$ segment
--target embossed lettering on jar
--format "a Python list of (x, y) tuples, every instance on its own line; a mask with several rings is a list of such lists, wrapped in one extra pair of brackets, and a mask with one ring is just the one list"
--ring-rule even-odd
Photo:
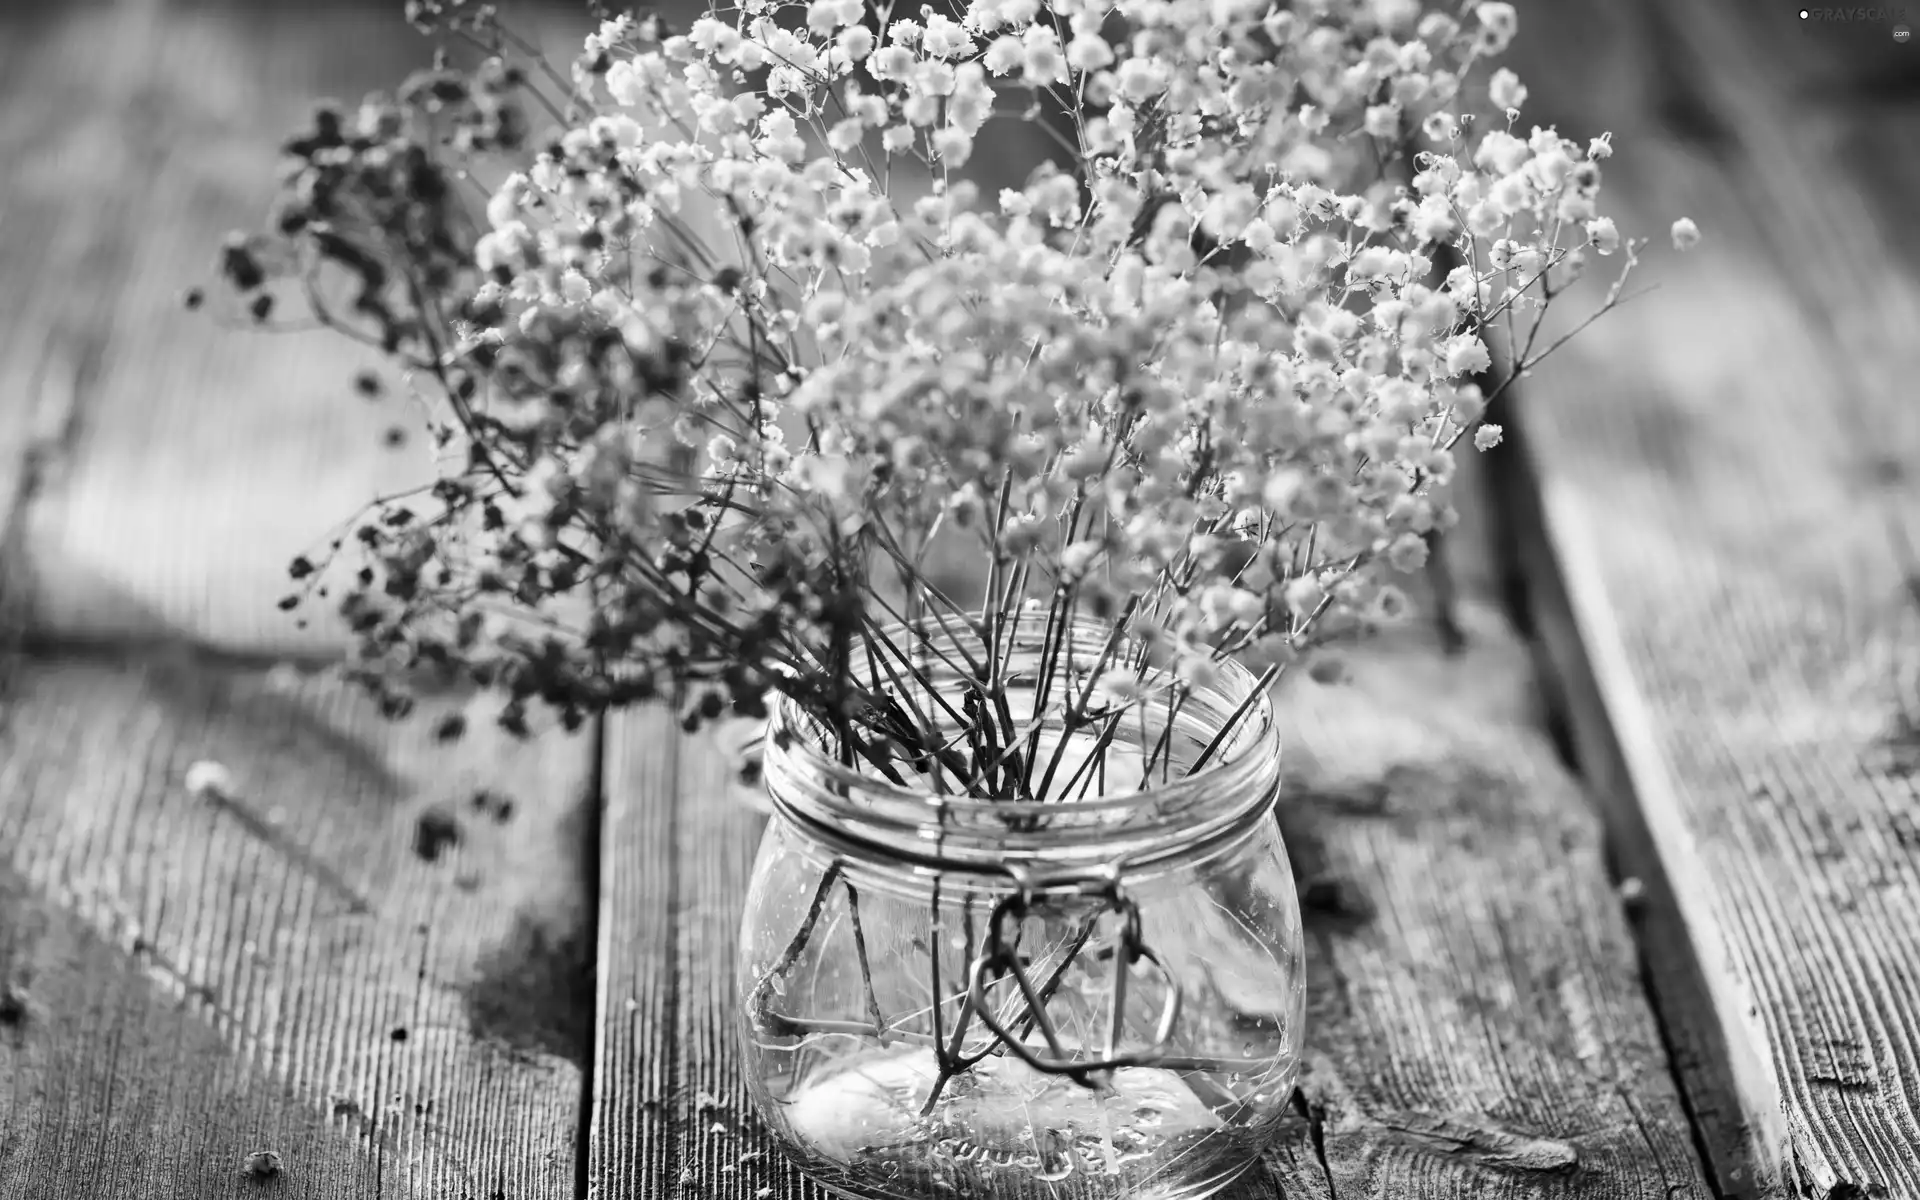
[[(742, 929), (741, 1026), (754, 1100), (789, 1155), (821, 1184), (852, 1197), (1184, 1198), (1211, 1195), (1254, 1166), (1287, 1107), (1299, 1059), (1303, 1002), (1301, 933), (1294, 882), (1272, 810), (1278, 787), (1278, 745), (1268, 701), (1249, 672), (1227, 663), (1212, 687), (1194, 692), (1167, 723), (1164, 705), (1141, 704), (1127, 722), (1073, 726), (1020, 686), (1038, 677), (1039, 638), (1012, 651), (1002, 690), (1025, 738), (1008, 747), (1004, 787), (960, 789), (930, 773), (905, 774), (909, 787), (837, 761), (829, 731), (788, 703), (776, 710), (764, 765), (775, 813), (760, 850)], [(1069, 634), (1082, 663), (1095, 660), (1110, 632), (1090, 625)], [(958, 706), (968, 682), (930, 663), (926, 682)]]

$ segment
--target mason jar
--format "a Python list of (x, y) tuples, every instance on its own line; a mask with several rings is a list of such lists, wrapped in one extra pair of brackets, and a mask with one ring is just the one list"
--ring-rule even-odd
[[(984, 1198), (1202, 1197), (1222, 1189), (1256, 1164), (1288, 1108), (1301, 1048), (1304, 986), (1297, 892), (1273, 811), (1279, 782), (1278, 740), (1265, 691), (1249, 672), (1230, 662), (1176, 706), (1152, 698), (1155, 675), (1119, 734), (1042, 710), (1020, 730), (1065, 786), (1051, 800), (1009, 799), (897, 772), (909, 785), (843, 763), (824, 724), (785, 699), (775, 706), (762, 765), (772, 810), (745, 905), (739, 969), (740, 1024), (750, 1091), (767, 1126), (802, 1170), (836, 1193), (873, 1200), (941, 1195)], [(1035, 635), (1007, 650), (996, 684), (1009, 712), (1027, 713), (1047, 649)], [(953, 699), (969, 682), (931, 654), (913, 686)], [(1089, 663), (1110, 631), (1082, 624), (1063, 634)]]

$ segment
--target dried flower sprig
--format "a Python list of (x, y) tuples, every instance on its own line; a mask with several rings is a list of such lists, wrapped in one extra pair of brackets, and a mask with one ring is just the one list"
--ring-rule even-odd
[[(728, 714), (764, 715), (769, 692), (786, 693), (834, 732), (843, 761), (981, 794), (1059, 799), (1052, 770), (1034, 760), (1045, 720), (1092, 731), (1208, 683), (1224, 655), (1254, 658), (1274, 675), (1316, 642), (1398, 617), (1407, 603), (1389, 577), (1422, 566), (1429, 536), (1454, 520), (1443, 494), (1460, 440), (1494, 446), (1481, 378), (1501, 355), (1503, 388), (1572, 334), (1541, 342), (1541, 316), (1594, 256), (1638, 257), (1596, 205), (1610, 142), (1518, 129), (1525, 89), (1509, 70), (1469, 85), (1514, 37), (1515, 9), (1504, 2), (1428, 11), (1414, 0), (976, 0), (870, 24), (859, 0), (745, 0), (673, 33), (657, 18), (610, 17), (565, 74), (532, 55), (485, 5), (416, 0), (408, 15), (480, 49), (477, 67), (441, 63), (351, 113), (328, 108), (293, 142), (272, 233), (229, 242), (222, 272), (258, 321), (289, 291), (322, 323), (381, 350), (434, 405), (439, 479), (414, 497), (389, 498), (293, 573), (305, 589), (348, 571), (341, 611), (359, 638), (359, 673), (395, 715), (409, 708), (403, 672), (430, 666), (504, 691), (503, 726), (522, 733), (537, 702), (574, 727), (604, 708), (668, 697), (693, 725)], [(1005, 650), (1023, 621), (1065, 631), (1086, 614), (1111, 622), (1134, 653), (1052, 662), (1030, 714), (1008, 711)], [(1066, 158), (986, 202), (961, 174), (995, 115), (1049, 113)], [(974, 683), (944, 714), (913, 701), (935, 658)], [(938, 584), (929, 562), (976, 552), (985, 587), (964, 601)], [(1505, 119), (1475, 119), (1475, 88)]]

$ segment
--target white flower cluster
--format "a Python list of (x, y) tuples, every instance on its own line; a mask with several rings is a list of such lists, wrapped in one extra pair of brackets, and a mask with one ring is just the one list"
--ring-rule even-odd
[[(976, 0), (942, 13), (930, 5), (871, 29), (861, 0), (745, 0), (669, 36), (653, 22), (609, 21), (573, 67), (570, 124), (491, 195), (453, 363), (475, 383), (470, 405), (513, 450), (469, 467), (477, 491), (510, 460), (527, 479), (490, 527), (494, 556), (523, 568), (502, 590), (537, 597), (562, 580), (595, 579), (598, 645), (685, 679), (700, 656), (734, 654), (734, 694), (810, 671), (842, 672), (847, 608), (887, 603), (873, 577), (896, 569), (907, 581), (906, 612), (940, 607), (919, 568), (934, 545), (971, 540), (983, 551), (990, 611), (1042, 600), (1129, 621), (1170, 644), (1197, 682), (1225, 652), (1290, 657), (1312, 636), (1395, 616), (1405, 605), (1388, 576), (1423, 564), (1428, 535), (1453, 519), (1441, 496), (1459, 440), (1497, 444), (1479, 378), (1532, 366), (1541, 311), (1596, 256), (1637, 254), (1597, 206), (1608, 137), (1582, 144), (1519, 120), (1527, 90), (1509, 69), (1477, 73), (1515, 37), (1514, 6), (1487, 1), (1445, 11), (1398, 0)], [(1050, 112), (1071, 160), (985, 202), (962, 176), (992, 118)]]

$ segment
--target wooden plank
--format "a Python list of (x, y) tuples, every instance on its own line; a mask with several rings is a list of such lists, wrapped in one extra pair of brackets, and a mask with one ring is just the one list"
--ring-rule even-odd
[(110, 1196), (225, 1198), (259, 1190), (243, 1173), (248, 1156), (263, 1149), (279, 1155), (283, 1167), (276, 1195), (317, 1200), (378, 1195), (377, 1160), (334, 1132), (329, 1117), (234, 1055), (208, 1023), (158, 990), (132, 959), (69, 911), (47, 903), (6, 865), (0, 869), (0, 996), (13, 996), (12, 1016), (0, 1014), (0, 1187), (7, 1196), (55, 1198)]
[(352, 395), (356, 350), (333, 335), (233, 332), (177, 301), (187, 285), (207, 282), (221, 238), (232, 228), (261, 226), (280, 145), (323, 95), (355, 101), (369, 88), (393, 88), (431, 49), (400, 20), (399, 6), (171, 5), (162, 0), (61, 5), (37, 16), (8, 14), (6, 31), (23, 69), (8, 73), (1, 131), (0, 227), (5, 227), (7, 294), (0, 298), (0, 396), (0, 482), (10, 499), (30, 490), (36, 503), (12, 517), (12, 618), (46, 637), (92, 640), (193, 638), (235, 649), (320, 652), (342, 641), (330, 613), (304, 633), (273, 602), (286, 590), (285, 561), (313, 545), (378, 492), (427, 478), (426, 446), (384, 451), (380, 435), (402, 415)]
[(1657, 881), (1645, 919), (1651, 945), (1687, 946), (1698, 961), (1697, 978), (1656, 978), (1670, 1023), (1723, 1062), (1690, 1064), (1706, 1089), (1716, 1074), (1734, 1084), (1733, 1111), (1697, 1100), (1716, 1174), (1728, 1194), (1920, 1196), (1920, 1028), (1912, 1001), (1920, 952), (1920, 877), (1913, 854), (1914, 674), (1920, 634), (1913, 523), (1920, 412), (1911, 395), (1920, 294), (1913, 244), (1915, 109), (1892, 99), (1866, 110), (1834, 84), (1830, 31), (1794, 28), (1793, 12), (1705, 1), (1563, 13), (1519, 51), (1537, 103), (1577, 137), (1611, 127), (1622, 152), (1607, 181), (1624, 226), (1655, 232), (1680, 214), (1699, 218), (1709, 238), (1689, 261), (1659, 268), (1661, 291), (1598, 324), (1541, 373), (1521, 409), (1536, 482), (1542, 581), (1566, 603), (1554, 644), (1583, 743), (1617, 778), (1603, 793), (1626, 868)]
[(703, 733), (693, 740), (680, 733), (671, 713), (651, 708), (609, 718), (606, 752), (598, 1025), (589, 1156), (589, 1194), (601, 1197), (672, 1195), (679, 1189), (727, 1200), (758, 1196), (763, 1187), (780, 1196), (821, 1196), (785, 1162), (751, 1114), (733, 1025), (739, 912), (765, 816), (734, 793), (726, 760)]
[(682, 807), (677, 801), (683, 741), (669, 714), (659, 711), (615, 718), (605, 746), (607, 795), (603, 821), (593, 1069), (595, 1082), (587, 1151), (589, 1195), (604, 1198), (646, 1194), (641, 1181), (659, 1183), (676, 1177), (679, 1112), (673, 1108), (681, 1047), (676, 992), (680, 963), (676, 930), (681, 882), (691, 866), (679, 851)]
[[(78, 14), (65, 21), (37, 7), (9, 12), (0, 26), (0, 147), (10, 166), (0, 185), (0, 276), (10, 283), (0, 294), (0, 569), (18, 559), (26, 506), (56, 472), (77, 427), (78, 396), (97, 373), (103, 310), (110, 307), (126, 276), (139, 223), (131, 172), (151, 166), (152, 147), (130, 154), (126, 113), (149, 78), (142, 55), (156, 23), (153, 7), (130, 5), (105, 21)], [(0, 571), (0, 617), (21, 607), (19, 572)]]
[[(1271, 1152), (1267, 1179), (1250, 1181), (1238, 1195), (1340, 1199), (1456, 1196), (1675, 1197), (1708, 1195), (1636, 966), (1636, 949), (1603, 863), (1599, 826), (1534, 721), (1528, 653), (1496, 611), (1476, 597), (1463, 615), (1470, 649), (1447, 656), (1429, 624), (1416, 625), (1350, 656), (1348, 682), (1326, 688), (1303, 682), (1283, 700), (1290, 785), (1281, 810), (1309, 920), (1310, 1015), (1301, 1115)], [(608, 819), (603, 851), (602, 966), (590, 1181), (601, 1197), (686, 1193), (733, 1198), (815, 1195), (781, 1159), (750, 1114), (733, 1033), (735, 926), (763, 817), (728, 792), (722, 761), (707, 748), (674, 749), (678, 733), (655, 711), (612, 721), (607, 741)], [(1484, 559), (1462, 563), (1457, 576), (1483, 590), (1493, 573)]]
[[(255, 656), (336, 648), (337, 629), (297, 636), (274, 606), (286, 557), (396, 476), (377, 448), (385, 417), (346, 396), (351, 361), (327, 338), (242, 337), (178, 311), (175, 290), (199, 277), (228, 225), (257, 221), (277, 143), (315, 95), (391, 85), (429, 51), (388, 7), (189, 6), (130, 0), (8, 15), (0, 145), (10, 165), (0, 189), (8, 288), (0, 303), (0, 474), (9, 534), (0, 545), (5, 619), (38, 641), (98, 650), (59, 660), (10, 657), (0, 669), (0, 858), (22, 887), (110, 948), (54, 963), (28, 906), (0, 908), (0, 930), (55, 1000), (78, 989), (105, 999), (26, 1026), (24, 1049), (0, 1065), (8, 1084), (0, 1193), (68, 1196), (225, 1194), (236, 1150), (260, 1131), (322, 1129), (290, 1151), (286, 1184), (297, 1194), (554, 1197), (572, 1194), (590, 1011), (594, 754), (589, 739), (556, 737), (523, 748), (485, 730), (450, 756), (419, 725), (395, 730), (337, 685), (219, 664), (184, 647), (194, 641)], [(182, 788), (190, 763), (222, 762), (240, 790), (196, 799)], [(217, 1123), (189, 1139), (153, 1111)]]
[(1309, 1059), (1301, 1087), (1333, 1196), (1708, 1196), (1659, 1034), (1639, 983), (1636, 948), (1607, 872), (1599, 826), (1535, 719), (1529, 654), (1499, 613), (1475, 597), (1461, 607), (1467, 650), (1448, 656), (1426, 628), (1413, 627), (1349, 655), (1347, 682), (1326, 688), (1303, 681), (1282, 698), (1295, 783), (1279, 810), (1303, 893), (1309, 929)]
[[(31, 1045), (0, 1068), (15, 1110), (0, 1113), (0, 1195), (24, 1195), (25, 1179), (70, 1180), (45, 1196), (139, 1195), (198, 1199), (230, 1172), (229, 1151), (261, 1130), (240, 1107), (205, 1110), (224, 1125), (187, 1144), (168, 1140), (166, 1123), (129, 1120), (204, 1076), (292, 1097), (275, 1109), (286, 1128), (297, 1100), (366, 1166), (326, 1176), (329, 1197), (572, 1196), (591, 1003), (591, 912), (582, 901), (596, 822), (586, 737), (549, 736), (526, 748), (482, 727), (450, 753), (422, 725), (385, 723), (363, 699), (326, 682), (184, 660), (112, 658), (8, 661), (0, 710), (0, 867), (92, 932), (88, 956), (60, 966), (46, 1000), (93, 986), (114, 1003), (63, 1009), (60, 1022), (25, 1026)], [(171, 1003), (206, 1029), (176, 1076), (166, 1048), (144, 1044)], [(196, 762), (218, 763), (232, 784), (195, 795), (185, 786)], [(0, 936), (35, 944), (32, 913), (0, 908)], [(140, 1188), (118, 1186), (134, 1169), (161, 1172)], [(326, 1163), (350, 1160), (331, 1146), (309, 1152)], [(142, 1001), (125, 981), (142, 976), (149, 992)], [(222, 1044), (232, 1062), (200, 1061)], [(58, 956), (42, 949), (24, 960), (29, 967)], [(68, 1097), (59, 1104), (34, 1101), (40, 1091)]]

